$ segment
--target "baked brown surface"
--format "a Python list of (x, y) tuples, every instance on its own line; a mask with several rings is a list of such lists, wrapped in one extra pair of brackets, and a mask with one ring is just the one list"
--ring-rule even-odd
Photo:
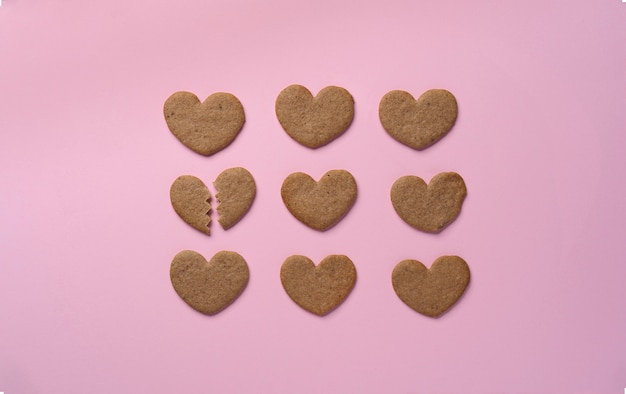
[(400, 178), (392, 185), (391, 192), (392, 205), (399, 216), (407, 223), (417, 229), (425, 232), (436, 233), (440, 232), (453, 221), (457, 218), (461, 210), (463, 202), (467, 194), (467, 190), (463, 179), (459, 174), (452, 172), (444, 172), (433, 177), (428, 185), (420, 178), (416, 176), (405, 176)]
[(343, 255), (331, 255), (326, 257), (316, 266), (308, 257), (296, 255), (287, 258), (282, 266), (280, 275), (282, 284), (289, 297), (302, 308), (317, 315), (322, 316), (327, 314), (337, 307), (350, 293), (356, 282), (356, 268), (350, 259)]
[(433, 89), (425, 92), (416, 100), (410, 93), (398, 90), (391, 91), (382, 98), (379, 105), (379, 117), (382, 125), (389, 135), (401, 143), (414, 149), (421, 150), (426, 148), (438, 141), (450, 131), (455, 124), (458, 113), (457, 99), (449, 91), (441, 89)]
[[(256, 195), (256, 184), (250, 172), (240, 166), (222, 171), (213, 184), (217, 189), (216, 197), (218, 201), (217, 210), (219, 216), (218, 221), (224, 229), (229, 229), (240, 221), (250, 208)], [(211, 207), (210, 201), (211, 193), (201, 179), (189, 175), (184, 175), (177, 178), (170, 188), (170, 197), (174, 210), (184, 221), (194, 228), (210, 236), (210, 227), (211, 219), (210, 215)]]
[(211, 206), (210, 202), (211, 194), (204, 183), (199, 179), (190, 175), (184, 175), (177, 178), (170, 187), (170, 199), (175, 212), (188, 224), (192, 227), (210, 236), (210, 227), (211, 218), (210, 216)]
[(183, 250), (175, 256), (170, 267), (170, 276), (172, 284), (177, 294), (192, 308), (207, 315), (215, 315), (230, 305), (244, 291), (249, 279), (249, 271), (246, 261), (237, 252), (227, 251), (221, 251), (214, 255), (209, 262), (201, 255), (193, 251)]
[(244, 110), (239, 100), (230, 93), (213, 93), (202, 104), (194, 93), (181, 91), (173, 94), (166, 100), (163, 111), (168, 128), (185, 146), (197, 153), (207, 156), (211, 155), (223, 149), (233, 141), (243, 127), (245, 120)]
[(310, 148), (318, 148), (331, 142), (345, 132), (352, 122), (354, 115), (354, 100), (351, 94), (344, 88), (333, 86), (324, 87), (314, 98), (308, 89), (300, 85), (290, 85), (278, 94), (275, 105), (276, 115), (282, 127), (291, 138), (303, 145)]
[(219, 215), (218, 221), (224, 229), (228, 229), (235, 225), (249, 210), (254, 200), (256, 193), (256, 185), (253, 177), (249, 171), (241, 167), (226, 169), (218, 176), (214, 183), (217, 190), (216, 197), (219, 203), (216, 209)]
[(357, 187), (355, 179), (347, 170), (332, 170), (325, 173), (318, 183), (306, 173), (299, 172), (290, 174), (284, 181), (281, 190), (282, 199), (289, 212), (300, 221), (310, 227), (322, 231), (327, 230), (341, 220), (347, 213), (355, 202), (357, 194)]
[(432, 317), (440, 316), (452, 307), (459, 299), (465, 291), (470, 281), (470, 269), (464, 260), (457, 256), (441, 256), (428, 269), (418, 260), (404, 260), (397, 264), (392, 273), (392, 282), (395, 292), (403, 302), (418, 313)]

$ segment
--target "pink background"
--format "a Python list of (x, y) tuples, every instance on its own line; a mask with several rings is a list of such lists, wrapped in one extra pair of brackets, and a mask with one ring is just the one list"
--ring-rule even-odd
[[(462, 393), (621, 393), (626, 385), (626, 207), (625, 192), (626, 5), (617, 0), (522, 1), (514, 2), (468, 1), (164, 1), (3, 0), (0, 10), (0, 373), (0, 392), (13, 393), (252, 393)], [(210, 184), (222, 170), (243, 165), (255, 176), (259, 194), (249, 214), (230, 231), (215, 225), (210, 238), (185, 225), (169, 205), (169, 186), (178, 175), (193, 174)], [(166, 128), (161, 109), (166, 97), (178, 90), (192, 91), (203, 99), (216, 91), (232, 92), (243, 102), (248, 122), (232, 146), (207, 159), (183, 147)], [(252, 277), (243, 295), (223, 313), (210, 318), (193, 311), (175, 294), (168, 277), (171, 258), (185, 248), (210, 256), (222, 249), (239, 251), (248, 261)], [(315, 93), (327, 85), (343, 86), (356, 98), (356, 116), (350, 129), (332, 144), (315, 151), (299, 146), (282, 131), (273, 113), (276, 95), (291, 83), (303, 84)], [(417, 95), (430, 88), (448, 88), (459, 101), (459, 118), (453, 130), (435, 146), (419, 153), (399, 144), (384, 132), (377, 117), (379, 99), (389, 90), (402, 89)], [(461, 255), (471, 267), (472, 281), (463, 299), (443, 317), (434, 320), (413, 312), (396, 297), (391, 285), (391, 270), (401, 259), (418, 259), (428, 266), (440, 255)], [(439, 235), (424, 234), (409, 227), (394, 212), (389, 199), (390, 185), (401, 175), (417, 175), (427, 179), (442, 171), (456, 171), (464, 177), (469, 193), (459, 219)], [(301, 253), (317, 262), (329, 254), (347, 254), (357, 266), (358, 283), (344, 304), (322, 319), (297, 307), (280, 287), (279, 270), (285, 257)], [(348, 169), (359, 183), (358, 201), (344, 220), (324, 234), (308, 229), (289, 214), (280, 198), (280, 184), (289, 173), (302, 170), (318, 178), (329, 169)]]

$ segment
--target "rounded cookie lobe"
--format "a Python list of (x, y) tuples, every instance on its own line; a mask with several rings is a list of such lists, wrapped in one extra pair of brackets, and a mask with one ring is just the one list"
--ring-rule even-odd
[(290, 174), (284, 181), (281, 190), (281, 196), (285, 205), (291, 214), (304, 224), (314, 229), (322, 231), (329, 229), (341, 220), (348, 212), (355, 202), (357, 194), (357, 185), (355, 179), (347, 170), (332, 170), (325, 173), (318, 183), (307, 174), (300, 172)]
[(214, 255), (209, 262), (199, 253), (189, 250), (183, 250), (175, 256), (170, 267), (170, 279), (177, 294), (192, 308), (202, 313), (209, 315), (217, 314), (233, 303), (246, 287), (249, 279), (249, 271), (247, 263), (242, 256), (235, 252), (229, 251), (221, 251)]
[(425, 149), (437, 142), (447, 134), (455, 124), (458, 113), (458, 107), (456, 99), (452, 93), (443, 89), (432, 89), (425, 92), (416, 100), (410, 93), (399, 90), (395, 90), (388, 93), (381, 99), (379, 106), (379, 117), (382, 125), (389, 135), (401, 143), (417, 150)]
[(352, 290), (356, 282), (356, 268), (350, 259), (343, 255), (331, 255), (324, 258), (317, 267), (307, 256), (294, 255), (287, 258), (282, 265), (280, 275), (283, 287), (288, 295), (297, 305), (310, 312), (320, 316), (328, 314), (344, 301)]
[(226, 230), (233, 226), (243, 218), (250, 208), (254, 200), (256, 193), (256, 185), (252, 174), (244, 168), (240, 167), (235, 167), (223, 171), (213, 183), (217, 190), (216, 198), (219, 202), (217, 209), (219, 216), (218, 222)]
[(444, 172), (433, 177), (428, 185), (420, 178), (416, 176), (404, 176), (395, 181), (391, 189), (391, 200), (395, 211), (406, 223), (417, 229), (425, 232), (434, 233), (440, 232), (459, 216), (467, 191), (463, 178), (459, 174), (452, 172)]
[(184, 175), (177, 178), (170, 187), (170, 197), (172, 205), (176, 213), (188, 224), (192, 227), (210, 236), (210, 224), (211, 220), (210, 216), (211, 206), (210, 204), (211, 194), (205, 184), (199, 179), (190, 175)]
[(282, 127), (289, 136), (300, 144), (310, 148), (318, 148), (328, 144), (346, 131), (352, 122), (354, 115), (354, 100), (352, 96), (346, 89), (335, 86), (328, 86), (324, 88), (314, 97), (306, 87), (299, 85), (290, 85), (278, 94), (275, 105), (276, 115)]
[(392, 283), (394, 290), (400, 299), (408, 306), (417, 312), (430, 317), (438, 317), (447, 311), (458, 301), (465, 291), (470, 281), (470, 271), (466, 262), (458, 256), (442, 256), (437, 259), (429, 269), (417, 260), (404, 260), (397, 264), (392, 273)]
[(173, 94), (166, 100), (163, 111), (168, 128), (185, 146), (197, 153), (207, 156), (211, 155), (227, 147), (235, 138), (241, 130), (245, 122), (245, 113), (240, 101), (233, 94), (220, 92), (210, 95), (202, 104), (196, 95), (189, 92), (181, 91)]

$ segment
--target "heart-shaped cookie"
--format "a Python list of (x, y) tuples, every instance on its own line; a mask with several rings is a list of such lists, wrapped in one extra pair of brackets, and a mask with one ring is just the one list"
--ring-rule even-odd
[(454, 125), (458, 114), (458, 108), (456, 99), (449, 91), (441, 89), (433, 89), (425, 92), (416, 100), (408, 92), (397, 90), (389, 92), (381, 99), (379, 107), (379, 117), (383, 127), (393, 138), (405, 145), (417, 150), (421, 150), (430, 146), (447, 134)]
[(201, 103), (195, 94), (182, 91), (173, 94), (166, 100), (163, 111), (169, 129), (183, 144), (195, 152), (207, 156), (211, 155), (223, 149), (233, 141), (242, 128), (245, 121), (244, 109), (239, 100), (230, 93), (214, 93)]
[(291, 85), (281, 91), (276, 100), (275, 107), (277, 117), (282, 127), (291, 138), (303, 145), (310, 148), (316, 148), (326, 145), (345, 132), (352, 122), (354, 115), (354, 100), (352, 96), (347, 90), (340, 87), (332, 86), (325, 87), (314, 98), (308, 89), (300, 85)]
[(454, 305), (466, 290), (470, 280), (470, 269), (464, 260), (457, 256), (441, 256), (433, 264), (429, 270), (420, 262), (415, 260), (404, 260), (397, 264), (392, 273), (392, 282), (394, 290), (400, 299), (411, 308), (421, 314), (432, 317), (440, 316)]
[(249, 171), (241, 167), (226, 169), (215, 180), (214, 185), (218, 191), (215, 196), (219, 203), (217, 210), (219, 217), (218, 221), (225, 230), (230, 228), (236, 224), (248, 211), (252, 204), (256, 194), (256, 185), (254, 179)]
[(354, 203), (357, 195), (357, 187), (355, 179), (347, 170), (331, 170), (324, 174), (318, 183), (307, 174), (300, 172), (290, 174), (282, 183), (281, 194), (283, 201), (290, 213), (300, 221), (313, 229), (323, 231), (333, 226), (345, 216)]
[[(223, 171), (217, 178), (214, 184), (218, 191), (216, 197), (219, 202), (217, 209), (219, 216), (218, 222), (226, 230), (235, 225), (250, 209), (256, 194), (256, 184), (250, 172), (240, 167), (235, 167)], [(183, 220), (194, 228), (210, 236), (210, 228), (211, 194), (205, 184), (198, 178), (188, 175), (177, 177), (170, 189), (170, 197), (173, 208)]]
[(188, 224), (192, 227), (210, 236), (210, 227), (211, 218), (210, 216), (211, 206), (210, 202), (211, 194), (205, 184), (199, 178), (189, 175), (184, 175), (177, 178), (170, 187), (170, 199), (175, 212)]
[(209, 262), (201, 255), (193, 251), (185, 250), (177, 254), (171, 263), (170, 276), (172, 284), (177, 294), (192, 308), (207, 315), (215, 315), (227, 307), (244, 291), (249, 279), (249, 271), (247, 263), (238, 253), (230, 251), (221, 251), (214, 255)]
[(467, 190), (463, 179), (459, 174), (451, 172), (437, 174), (428, 185), (420, 178), (416, 176), (406, 176), (399, 178), (391, 187), (391, 201), (396, 212), (404, 221), (413, 227), (424, 232), (437, 233), (441, 231), (459, 215), (463, 202), (467, 194)]
[(286, 292), (293, 301), (304, 309), (317, 315), (322, 316), (327, 314), (338, 306), (350, 293), (356, 283), (356, 268), (350, 259), (343, 255), (331, 255), (324, 258), (317, 267), (308, 257), (295, 255), (286, 259), (282, 266), (280, 275), (282, 284)]

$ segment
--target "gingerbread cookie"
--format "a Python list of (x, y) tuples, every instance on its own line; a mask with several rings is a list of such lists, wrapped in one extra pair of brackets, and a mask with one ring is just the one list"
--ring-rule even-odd
[(214, 255), (209, 262), (201, 255), (193, 251), (185, 250), (177, 254), (171, 263), (170, 276), (172, 284), (177, 294), (192, 308), (207, 315), (215, 315), (227, 307), (244, 291), (249, 279), (249, 270), (246, 261), (237, 252), (227, 251), (221, 251)]
[(170, 191), (170, 197), (172, 205), (176, 213), (188, 224), (192, 227), (210, 236), (210, 227), (211, 218), (210, 216), (211, 206), (210, 202), (211, 194), (203, 182), (199, 179), (190, 175), (184, 175), (177, 178), (171, 186)]
[[(217, 210), (219, 217), (218, 221), (225, 230), (230, 228), (240, 221), (250, 208), (256, 195), (256, 184), (250, 172), (243, 168), (237, 167), (225, 170), (218, 176), (213, 185), (218, 189), (216, 196), (219, 203)], [(210, 227), (211, 220), (210, 215), (211, 207), (210, 202), (211, 194), (203, 182), (194, 176), (185, 175), (177, 178), (170, 188), (170, 197), (172, 205), (177, 214), (187, 223), (194, 228), (210, 236)]]
[(432, 317), (440, 316), (453, 306), (459, 299), (465, 291), (470, 281), (470, 269), (464, 260), (457, 256), (444, 256), (437, 259), (428, 270), (421, 262), (414, 260), (405, 260), (397, 264), (392, 273), (392, 282), (394, 290), (400, 299), (411, 308), (421, 314)]
[(310, 148), (318, 148), (329, 143), (345, 132), (352, 122), (354, 115), (354, 99), (348, 91), (340, 87), (332, 86), (325, 87), (314, 98), (308, 89), (300, 85), (291, 85), (281, 91), (276, 100), (275, 107), (277, 117), (282, 127), (291, 138), (303, 145)]
[(464, 200), (467, 194), (465, 183), (459, 174), (451, 172), (437, 174), (428, 185), (420, 178), (416, 176), (406, 176), (399, 178), (391, 187), (391, 201), (396, 212), (406, 223), (419, 230), (432, 233), (438, 233), (456, 219), (460, 212)]
[(247, 213), (251, 206), (256, 194), (256, 185), (254, 179), (249, 171), (241, 167), (224, 170), (215, 180), (214, 185), (218, 191), (215, 196), (219, 203), (217, 210), (219, 217), (218, 221), (225, 230), (233, 226)]
[(357, 194), (357, 187), (355, 179), (347, 170), (331, 170), (324, 174), (318, 183), (307, 174), (300, 172), (291, 174), (284, 180), (281, 190), (281, 194), (283, 201), (290, 213), (300, 221), (313, 229), (323, 231), (328, 229), (341, 220), (347, 213), (355, 202)]
[(280, 275), (282, 284), (289, 297), (302, 308), (317, 315), (322, 316), (327, 314), (338, 306), (350, 293), (356, 283), (356, 268), (350, 259), (343, 255), (332, 255), (325, 257), (317, 267), (310, 259), (304, 256), (293, 255), (286, 259), (282, 266)]
[(458, 114), (458, 108), (456, 99), (448, 90), (434, 89), (425, 92), (416, 100), (408, 92), (397, 90), (389, 92), (381, 99), (379, 107), (379, 117), (383, 127), (394, 139), (414, 149), (421, 150), (430, 146), (447, 134), (454, 125)]
[(201, 103), (195, 94), (182, 91), (173, 94), (166, 100), (163, 111), (169, 129), (183, 144), (195, 152), (207, 156), (211, 155), (223, 149), (233, 141), (242, 128), (245, 121), (244, 109), (239, 100), (230, 93), (214, 93)]

